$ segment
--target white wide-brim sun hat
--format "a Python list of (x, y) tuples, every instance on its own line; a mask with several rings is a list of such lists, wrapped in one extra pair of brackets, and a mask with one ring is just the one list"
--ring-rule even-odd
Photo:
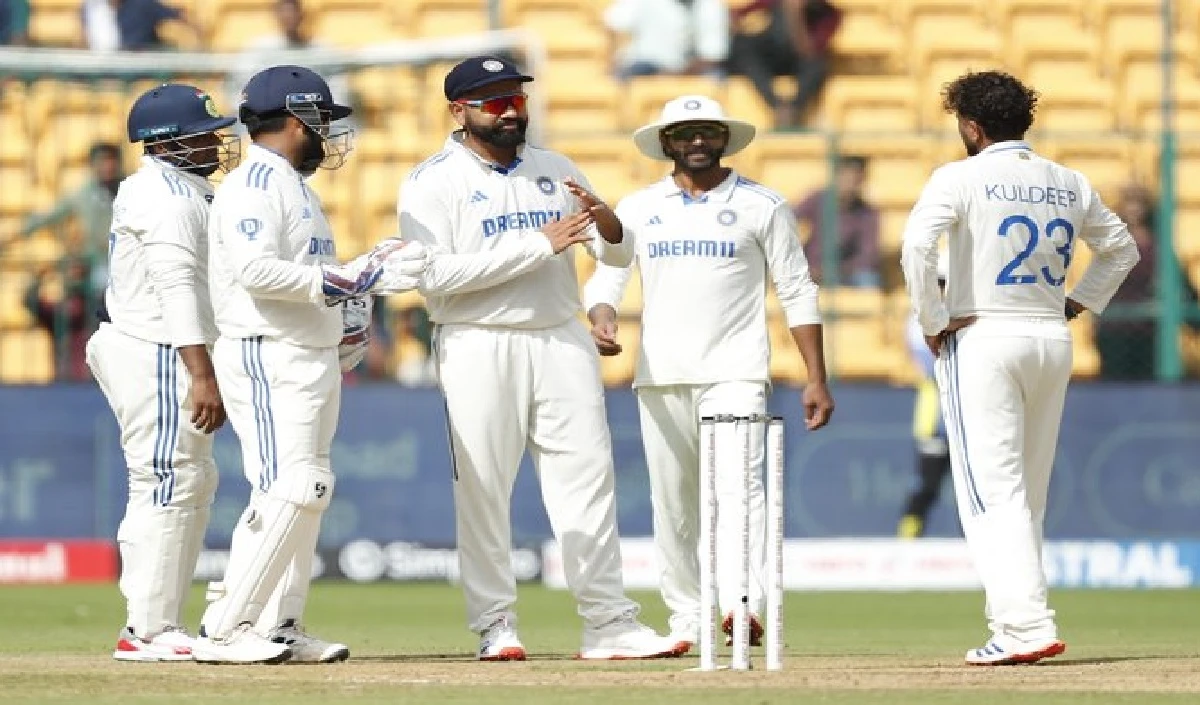
[(756, 133), (756, 129), (751, 123), (726, 117), (720, 103), (708, 97), (697, 95), (686, 95), (672, 100), (666, 103), (658, 120), (636, 130), (633, 135), (634, 142), (642, 153), (650, 158), (662, 161), (672, 161), (671, 157), (664, 153), (659, 135), (664, 128), (680, 123), (693, 122), (716, 122), (724, 124), (729, 131), (729, 139), (722, 156), (731, 156), (738, 153), (751, 143)]

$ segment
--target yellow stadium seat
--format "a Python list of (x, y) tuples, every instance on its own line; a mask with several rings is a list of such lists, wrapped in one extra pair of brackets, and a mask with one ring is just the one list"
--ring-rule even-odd
[(40, 329), (26, 329), (0, 332), (0, 383), (15, 384), (45, 384), (54, 381), (54, 354), (52, 340), (46, 332)]
[(1194, 262), (1200, 262), (1200, 207), (1177, 209), (1174, 231), (1174, 240), (1177, 257), (1181, 263), (1186, 264)]
[(835, 54), (856, 63), (867, 62), (875, 66), (876, 70), (886, 72), (903, 68), (906, 62), (904, 56), (905, 36), (892, 20), (888, 2), (863, 2), (856, 0), (848, 3), (839, 2), (838, 6), (844, 10), (843, 21), (832, 41), (832, 48)]
[(1175, 182), (1177, 202), (1184, 207), (1193, 207), (1200, 206), (1200, 142), (1189, 139), (1181, 140), (1177, 146), (1176, 178)]
[(208, 18), (206, 26), (210, 28), (208, 42), (210, 50), (227, 51), (239, 51), (245, 49), (255, 40), (264, 35), (274, 34), (277, 30), (273, 0), (224, 0), (204, 12)]
[[(25, 165), (15, 165), (7, 167), (0, 168), (0, 214), (25, 216), (34, 209), (34, 182), (30, 170)], [(11, 236), (9, 232), (4, 236)]]
[[(1160, 16), (1162, 4), (1159, 0), (1088, 0), (1087, 15), (1089, 23), (1096, 27), (1102, 28), (1116, 18), (1131, 16), (1149, 16), (1156, 17)], [(1176, 1), (1173, 5), (1175, 12), (1172, 20), (1178, 24), (1180, 11), (1185, 3)]]
[(937, 21), (949, 18), (962, 18), (980, 24), (985, 16), (986, 0), (896, 0), (891, 4), (894, 20), (902, 27), (908, 28), (925, 21)]
[(1096, 134), (1111, 131), (1116, 127), (1114, 88), (1101, 82), (1088, 85), (1059, 86), (1052, 92), (1043, 93), (1039, 99), (1037, 114), (1033, 127), (1034, 134)]
[[(1118, 83), (1127, 83), (1126, 75), (1131, 64), (1140, 63), (1156, 68), (1161, 60), (1162, 44), (1161, 21), (1158, 14), (1150, 15), (1117, 15), (1112, 17), (1104, 27), (1102, 55), (1105, 74)], [(1173, 59), (1176, 63), (1193, 68), (1197, 57), (1195, 34), (1183, 35), (1176, 31), (1172, 40)]]
[(1020, 29), (1037, 18), (1051, 17), (1056, 18), (1072, 18), (1080, 29), (1086, 20), (1086, 6), (1090, 0), (990, 0), (985, 5), (985, 15), (991, 24), (1001, 27), (1008, 27), (1016, 33)]
[(313, 35), (326, 44), (343, 47), (356, 47), (399, 40), (403, 38), (402, 25), (393, 25), (391, 13), (386, 7), (372, 0), (338, 0), (338, 5), (328, 5), (329, 0), (325, 0), (326, 5), (313, 22)]
[(38, 0), (31, 4), (29, 22), (29, 34), (31, 41), (40, 46), (82, 46), (84, 41), (80, 12), (81, 0)]
[(768, 319), (768, 334), (770, 346), (770, 353), (769, 374), (773, 380), (791, 384), (804, 384), (807, 380), (807, 369), (799, 352), (783, 317), (779, 315)]
[(932, 61), (937, 60), (955, 59), (969, 63), (976, 69), (993, 68), (998, 64), (1002, 53), (1003, 44), (1000, 34), (984, 24), (975, 16), (952, 15), (947, 17), (929, 17), (916, 24), (911, 31), (909, 57), (911, 69), (915, 75), (923, 75)]
[(828, 184), (832, 168), (827, 140), (824, 136), (813, 134), (798, 134), (794, 135), (769, 135), (758, 139), (752, 146), (757, 152), (757, 181), (779, 193), (789, 200), (800, 200), (815, 190), (823, 188)]
[(13, 268), (6, 271), (0, 278), (0, 328), (28, 328), (32, 323), (32, 319), (23, 302), (25, 291), (29, 284), (31, 277), (29, 272)]
[(1081, 316), (1070, 323), (1073, 345), (1073, 353), (1072, 378), (1077, 379), (1094, 379), (1098, 377), (1100, 372), (1100, 357), (1094, 342), (1094, 327), (1089, 316)]
[(539, 94), (545, 99), (545, 129), (553, 136), (569, 137), (582, 135), (611, 133), (617, 123), (622, 95), (616, 83), (601, 74), (583, 84), (577, 81), (574, 86), (564, 83), (553, 84)]
[(911, 209), (907, 208), (885, 208), (880, 211), (880, 247), (883, 252), (898, 253), (902, 241), (903, 231), (908, 219)]
[(1131, 139), (1110, 135), (1096, 138), (1047, 138), (1038, 140), (1036, 147), (1041, 154), (1068, 167), (1082, 172), (1097, 189), (1104, 193), (1110, 193), (1118, 187), (1129, 182), (1135, 175), (1133, 166), (1136, 160), (1136, 147)]
[(488, 0), (410, 0), (406, 2), (398, 2), (394, 3), (398, 23), (408, 28), (410, 36), (423, 38), (476, 33), (486, 31), (488, 27)]
[(831, 126), (840, 131), (876, 133), (914, 130), (917, 126), (915, 83), (907, 77), (885, 77), (845, 76), (829, 82), (824, 88), (822, 102), (827, 120)]
[(911, 208), (932, 171), (932, 143), (929, 139), (911, 136), (874, 137), (858, 136), (848, 136), (839, 143), (841, 153), (868, 157), (866, 199), (878, 207), (890, 207)]
[(633, 160), (635, 153), (632, 141), (622, 136), (598, 136), (563, 139), (556, 139), (551, 146), (568, 157), (576, 164), (600, 197), (614, 206), (617, 201), (637, 189), (639, 185), (634, 176)]
[(754, 124), (760, 133), (766, 132), (773, 124), (774, 118), (769, 108), (748, 79), (741, 76), (729, 76), (725, 83), (725, 94), (723, 106), (727, 113), (731, 116)]
[(617, 339), (623, 350), (618, 356), (600, 357), (601, 376), (603, 383), (608, 386), (612, 387), (629, 385), (635, 376), (640, 342), (641, 328), (640, 321), (635, 318), (622, 317), (619, 321)]

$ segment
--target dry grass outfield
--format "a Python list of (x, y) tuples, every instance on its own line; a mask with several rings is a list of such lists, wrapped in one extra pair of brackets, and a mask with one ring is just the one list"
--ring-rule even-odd
[[(331, 666), (212, 667), (189, 664), (118, 664), (108, 658), (120, 603), (114, 587), (55, 589), (0, 589), (0, 702), (148, 703), (243, 702), (259, 705), (310, 703), (523, 703), (565, 705), (572, 703), (855, 703), (901, 705), (920, 703), (1200, 703), (1200, 595), (1190, 592), (1062, 593), (1056, 599), (1070, 649), (1065, 656), (1036, 666), (990, 669), (964, 667), (957, 656), (982, 633), (976, 594), (857, 595), (789, 594), (788, 659), (783, 673), (686, 673), (694, 659), (639, 663), (581, 663), (570, 658), (579, 630), (566, 595), (531, 588), (521, 593), (522, 633), (534, 659), (520, 664), (479, 664), (469, 657), (474, 641), (463, 629), (458, 591), (444, 586), (361, 586), (320, 584), (314, 589), (311, 616), (314, 631), (348, 641), (355, 652), (350, 662)], [(660, 626), (663, 618), (655, 595), (641, 595), (648, 622)]]

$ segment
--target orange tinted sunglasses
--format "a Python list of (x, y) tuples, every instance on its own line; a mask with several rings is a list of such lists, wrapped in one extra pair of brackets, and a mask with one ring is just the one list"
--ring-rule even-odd
[(466, 106), (476, 108), (489, 115), (498, 116), (502, 115), (511, 108), (519, 112), (525, 109), (528, 97), (525, 93), (514, 93), (475, 100), (456, 100), (455, 103)]

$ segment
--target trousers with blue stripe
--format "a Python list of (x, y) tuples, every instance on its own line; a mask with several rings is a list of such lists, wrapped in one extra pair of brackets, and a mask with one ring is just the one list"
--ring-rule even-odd
[(938, 355), (936, 370), (950, 450), (956, 498), (965, 537), (986, 595), (986, 613), (992, 633), (1027, 642), (1058, 638), (1053, 611), (1049, 607), (1045, 575), (1041, 561), (1044, 523), (1050, 479), (1072, 361), (1072, 346), (1065, 324), (1020, 322), (1014, 323), (981, 320), (949, 337)]
[(281, 341), (258, 337), (241, 339), (219, 338), (212, 356), (228, 417), (240, 443), (249, 502), (233, 531), (229, 560), (223, 580), (209, 587), (211, 603), (201, 622), (208, 636), (221, 638), (242, 622), (252, 622), (264, 634), (290, 618), (302, 623), (322, 514), (335, 491), (329, 456), (340, 410), (341, 376), (337, 348), (305, 348)]
[(116, 418), (128, 471), (128, 500), (117, 538), (121, 556), (120, 588), (127, 602), (127, 624), (138, 637), (151, 638), (169, 627), (182, 626), (182, 611), (202, 545), (218, 480), (217, 468), (213, 460), (213, 438), (192, 427), (188, 376), (175, 348), (126, 336), (111, 323), (103, 323), (87, 344), (87, 361)]

